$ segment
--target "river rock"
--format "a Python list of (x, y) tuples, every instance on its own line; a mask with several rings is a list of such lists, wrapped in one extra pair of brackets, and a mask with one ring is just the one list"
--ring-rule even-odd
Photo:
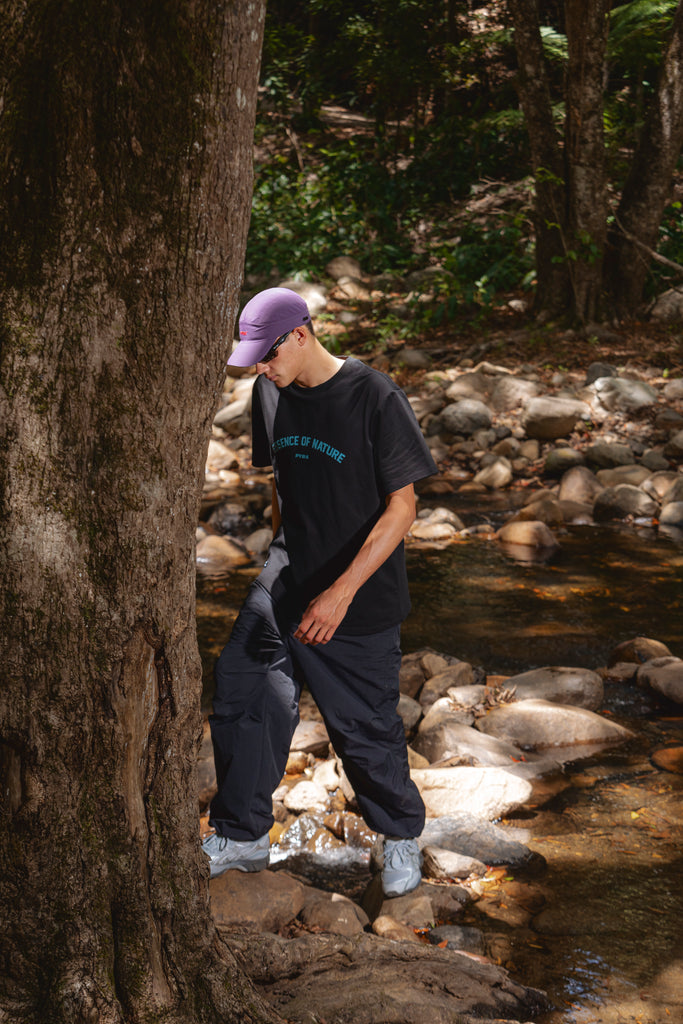
[(661, 496), (662, 505), (665, 506), (670, 503), (683, 501), (683, 475), (676, 473), (675, 479), (671, 481), (670, 485)]
[(604, 488), (594, 473), (587, 466), (577, 466), (570, 469), (563, 475), (559, 486), (558, 497), (559, 501), (573, 501), (578, 503), (593, 504), (597, 496)]
[(445, 695), (449, 688), (453, 687), (473, 685), (476, 681), (476, 676), (473, 668), (468, 662), (459, 662), (430, 677), (424, 684), (419, 695), (419, 701), (423, 708), (432, 704), (439, 698)]
[(658, 508), (657, 503), (639, 488), (628, 484), (621, 484), (615, 487), (608, 487), (597, 496), (593, 510), (593, 514), (596, 521), (621, 520), (632, 516), (640, 518), (651, 518), (656, 515)]
[(639, 665), (656, 658), (671, 657), (672, 653), (666, 645), (654, 639), (640, 636), (620, 643), (611, 652), (608, 659), (608, 668), (621, 663), (634, 663)]
[(585, 744), (593, 746), (607, 746), (620, 743), (633, 736), (629, 730), (586, 709), (556, 704), (541, 699), (529, 699), (495, 708), (476, 722), (476, 727), (486, 734), (503, 738), (525, 749), (536, 750), (548, 750), (554, 748), (569, 748)]
[(683, 429), (672, 436), (664, 448), (664, 454), (667, 458), (680, 461), (683, 457)]
[(672, 657), (662, 657), (649, 660), (639, 668), (637, 674), (637, 682), (642, 685), (647, 685), (670, 700), (683, 705), (683, 660)]
[(530, 400), (527, 404), (522, 415), (522, 424), (529, 438), (551, 441), (565, 436), (570, 433), (580, 419), (590, 419), (590, 408), (586, 403), (570, 399), (547, 397), (537, 397)]
[(302, 281), (294, 279), (288, 279), (281, 282), (279, 287), (287, 288), (297, 293), (303, 298), (307, 305), (311, 316), (315, 318), (325, 311), (327, 304), (327, 290), (322, 284), (315, 282)]
[(396, 942), (409, 942), (420, 943), (421, 941), (414, 929), (396, 920), (388, 915), (381, 915), (372, 922), (372, 931), (377, 935), (383, 938)]
[(561, 477), (571, 469), (584, 464), (584, 457), (581, 452), (571, 448), (563, 447), (550, 450), (546, 456), (543, 472), (546, 476)]
[[(660, 471), (652, 474), (642, 485), (642, 489), (654, 499), (660, 501), (668, 494), (672, 487), (681, 477), (675, 471)], [(671, 500), (677, 500), (673, 496)]]
[(533, 670), (510, 677), (505, 684), (506, 689), (515, 690), (515, 700), (540, 699), (558, 704), (580, 706), (596, 712), (602, 705), (604, 694), (604, 687), (602, 679), (596, 672), (583, 668), (561, 667), (546, 667)]
[(218, 575), (240, 566), (252, 564), (252, 557), (238, 541), (224, 536), (208, 535), (197, 544), (196, 553), (196, 561), (198, 570), (205, 575)]
[(534, 521), (543, 523), (549, 526), (561, 524), (564, 520), (564, 514), (558, 501), (553, 497), (544, 496), (536, 500), (526, 504), (509, 519), (508, 523), (515, 522)]
[(471, 764), (479, 766), (498, 766), (507, 767), (524, 756), (518, 746), (494, 736), (489, 736), (463, 722), (461, 716), (445, 709), (436, 709), (432, 708), (420, 724), (417, 737), (413, 741), (413, 747), (433, 764), (449, 757), (458, 757)]
[(613, 377), (618, 377), (618, 369), (610, 364), (602, 362), (593, 362), (587, 367), (585, 382), (587, 386), (592, 384), (600, 378)]
[(320, 890), (307, 885), (304, 889), (304, 904), (299, 914), (301, 921), (309, 928), (335, 934), (351, 936), (363, 931), (370, 924), (369, 919), (363, 909), (345, 896)]
[(416, 519), (410, 529), (410, 536), (418, 540), (428, 541), (444, 541), (449, 540), (456, 536), (458, 531), (452, 524), (445, 522), (437, 522), (426, 520)]
[(446, 407), (440, 414), (440, 421), (444, 430), (451, 434), (469, 436), (473, 435), (478, 429), (490, 427), (492, 421), (492, 414), (488, 407), (481, 401), (474, 399), (463, 399)]
[(599, 481), (605, 488), (614, 487), (625, 484), (640, 488), (643, 483), (651, 476), (651, 472), (643, 465), (633, 464), (606, 469), (598, 470), (596, 475)]
[(300, 782), (288, 791), (284, 797), (283, 802), (286, 808), (294, 813), (298, 814), (309, 811), (322, 811), (328, 809), (328, 794), (326, 789), (317, 782), (310, 780)]
[(650, 385), (644, 382), (620, 377), (609, 376), (596, 379), (592, 386), (596, 392), (603, 407), (610, 412), (616, 412), (631, 413), (650, 406), (657, 402), (658, 395), (656, 390)]
[(540, 387), (538, 382), (516, 377), (510, 374), (506, 374), (498, 380), (490, 396), (490, 405), (497, 412), (508, 412), (523, 405), (540, 394)]
[(683, 526), (683, 501), (669, 502), (663, 507), (659, 516), (659, 521), (662, 526)]
[(430, 845), (422, 847), (423, 863), (422, 871), (424, 877), (439, 880), (446, 880), (456, 878), (466, 879), (472, 875), (483, 876), (487, 870), (486, 865), (478, 859)]
[(329, 749), (329, 738), (324, 724), (316, 721), (300, 721), (295, 730), (290, 746), (291, 751), (303, 751), (321, 757), (326, 757)]
[(518, 546), (536, 551), (547, 552), (553, 552), (559, 550), (559, 544), (554, 535), (545, 523), (535, 520), (530, 521), (511, 521), (503, 526), (496, 534), (497, 539), (504, 545)]
[(457, 811), (463, 810), (475, 816), (489, 820), (500, 818), (521, 807), (531, 800), (533, 787), (529, 780), (515, 775), (507, 769), (496, 767), (455, 767), (443, 768), (413, 769), (410, 774), (418, 788), (425, 804), (427, 816), (433, 818), (448, 816)]
[(403, 722), (404, 730), (407, 736), (411, 733), (417, 725), (421, 718), (423, 713), (423, 707), (419, 702), (409, 697), (405, 694), (400, 694), (397, 710)]
[(217, 439), (212, 438), (209, 442), (206, 461), (206, 472), (217, 472), (224, 469), (236, 469), (239, 465), (239, 461), (234, 451)]
[(513, 478), (512, 466), (509, 460), (503, 456), (497, 456), (494, 461), (480, 470), (474, 477), (474, 482), (483, 486), (490, 490), (503, 488), (509, 484)]
[(446, 398), (451, 402), (457, 402), (464, 399), (470, 399), (487, 403), (497, 382), (491, 376), (477, 371), (472, 371), (459, 376), (446, 390)]
[(513, 869), (533, 869), (542, 870), (545, 865), (544, 858), (527, 847), (522, 840), (528, 834), (520, 830), (503, 828), (464, 811), (456, 811), (450, 815), (427, 821), (418, 842), (421, 847), (434, 846), (478, 859), (488, 865), (506, 865)]
[(598, 442), (586, 448), (585, 457), (587, 465), (594, 470), (613, 468), (619, 466), (633, 464), (635, 459), (632, 449), (627, 444), (608, 442)]
[(217, 926), (232, 929), (245, 929), (260, 932), (275, 932), (289, 924), (298, 916), (305, 902), (304, 886), (285, 872), (264, 871), (253, 873), (229, 870), (210, 881), (209, 889), (212, 915)]

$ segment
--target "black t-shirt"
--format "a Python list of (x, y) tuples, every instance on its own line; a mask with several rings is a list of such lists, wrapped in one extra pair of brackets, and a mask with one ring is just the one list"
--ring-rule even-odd
[[(257, 378), (252, 401), (253, 463), (258, 467), (272, 464), (279, 498), (285, 543), (301, 607), (328, 587), (349, 565), (385, 509), (386, 495), (437, 471), (405, 393), (389, 377), (350, 357), (331, 379), (316, 387), (304, 388), (294, 384), (280, 390), (263, 376)], [(338, 631), (349, 634), (366, 634), (380, 631), (403, 621), (410, 608), (402, 542), (357, 593)]]

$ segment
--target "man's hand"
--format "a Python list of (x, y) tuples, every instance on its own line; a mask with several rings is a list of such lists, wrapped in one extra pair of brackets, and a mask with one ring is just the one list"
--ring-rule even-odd
[(324, 591), (310, 602), (293, 637), (305, 644), (315, 645), (328, 642), (332, 637), (345, 616), (352, 599), (354, 593), (348, 593), (339, 581)]

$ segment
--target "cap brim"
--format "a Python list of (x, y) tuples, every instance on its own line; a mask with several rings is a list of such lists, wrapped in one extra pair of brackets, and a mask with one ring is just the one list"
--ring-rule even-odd
[(257, 364), (269, 350), (271, 346), (269, 342), (244, 340), (240, 342), (231, 354), (228, 360), (228, 365), (246, 367)]

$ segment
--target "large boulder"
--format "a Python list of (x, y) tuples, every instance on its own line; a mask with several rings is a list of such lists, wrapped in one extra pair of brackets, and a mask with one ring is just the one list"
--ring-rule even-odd
[(572, 707), (538, 699), (528, 699), (495, 708), (477, 721), (476, 727), (486, 734), (503, 738), (527, 750), (540, 751), (550, 751), (554, 748), (570, 748), (589, 744), (596, 747), (616, 745), (632, 737), (633, 733), (618, 724), (584, 708)]
[(658, 504), (638, 487), (627, 484), (622, 484), (615, 487), (608, 487), (597, 496), (594, 506), (593, 513), (596, 521), (621, 520), (632, 516), (636, 517), (649, 518), (655, 516), (658, 510)]
[(639, 684), (648, 686), (668, 699), (679, 704), (683, 704), (683, 660), (672, 657), (653, 658), (638, 669), (637, 680)]
[(559, 704), (583, 707), (596, 712), (603, 702), (604, 690), (602, 678), (595, 672), (584, 668), (562, 667), (544, 667), (510, 677), (505, 683), (506, 689), (514, 690), (516, 701), (536, 698)]
[(463, 399), (445, 407), (439, 418), (443, 428), (449, 433), (457, 435), (470, 436), (480, 429), (490, 427), (492, 422), (492, 414), (487, 405), (477, 399)]

